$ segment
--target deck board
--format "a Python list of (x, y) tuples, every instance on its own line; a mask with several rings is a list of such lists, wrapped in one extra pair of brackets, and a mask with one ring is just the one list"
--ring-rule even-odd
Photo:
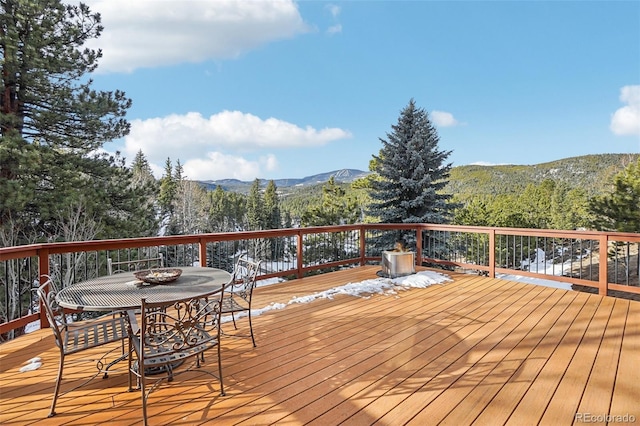
[[(628, 305), (615, 300), (610, 313), (593, 365), (578, 411), (584, 413), (588, 412), (595, 413), (605, 413), (609, 411), (610, 403), (614, 388), (616, 370), (610, 367), (619, 365), (618, 364)], [(640, 404), (640, 394), (638, 400)]]
[[(577, 412), (599, 415), (630, 415), (639, 420), (640, 371), (638, 364), (640, 349), (640, 302), (613, 298), (472, 275), (449, 273), (455, 281), (365, 298), (341, 295), (308, 303), (289, 303), (294, 297), (313, 294), (340, 285), (376, 277), (377, 266), (368, 266), (257, 288), (253, 307), (269, 308), (253, 319), (258, 347), (253, 349), (250, 339), (225, 337), (222, 348), (225, 396), (220, 396), (219, 383), (198, 370), (177, 376), (173, 383), (163, 383), (150, 397), (148, 408), (152, 424), (202, 425), (215, 422), (222, 425), (243, 424), (314, 425), (489, 424), (573, 424)], [(59, 356), (49, 329), (41, 330), (0, 345), (0, 425), (85, 425), (109, 422), (127, 425), (141, 424), (140, 392), (128, 392), (125, 362), (104, 380), (100, 377), (60, 397), (55, 418), (47, 418)], [(95, 360), (103, 355), (105, 348), (86, 353), (83, 360), (65, 368), (64, 391), (87, 380)], [(35, 355), (44, 358), (42, 368), (21, 374), (18, 368)], [(214, 354), (209, 354), (204, 368), (217, 369)], [(248, 333), (246, 319), (239, 320), (239, 333)], [(224, 327), (230, 334), (234, 326), (228, 322)], [(120, 349), (112, 344), (113, 356)]]
[(639, 366), (640, 352), (640, 321), (636, 320), (640, 317), (640, 303), (630, 304), (627, 314), (627, 320), (625, 324), (623, 341), (616, 375), (616, 379), (610, 412), (615, 413), (632, 413), (638, 409), (638, 383), (640, 383), (640, 370)]

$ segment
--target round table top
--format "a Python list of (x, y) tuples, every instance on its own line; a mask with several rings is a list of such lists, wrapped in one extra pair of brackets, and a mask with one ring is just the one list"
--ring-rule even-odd
[(217, 268), (195, 267), (180, 267), (182, 274), (176, 281), (164, 284), (151, 284), (143, 283), (137, 279), (131, 271), (97, 278), (77, 283), (61, 290), (56, 296), (58, 304), (65, 308), (88, 311), (103, 311), (135, 309), (141, 307), (141, 301), (144, 297), (148, 302), (156, 302), (171, 301), (185, 298), (200, 297), (216, 291), (231, 281), (232, 275), (228, 272)]

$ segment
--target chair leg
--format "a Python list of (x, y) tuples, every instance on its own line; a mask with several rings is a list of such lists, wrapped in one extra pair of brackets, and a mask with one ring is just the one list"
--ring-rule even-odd
[(221, 346), (219, 338), (217, 347), (218, 353), (218, 359), (219, 379), (221, 388), (220, 393), (221, 396), (225, 396), (223, 381), (222, 371), (221, 354)]
[(248, 314), (248, 318), (250, 329), (251, 336), (254, 348), (257, 346), (255, 340), (252, 325), (251, 310), (249, 307)]
[(133, 392), (132, 379), (132, 343), (130, 338), (129, 337), (129, 342), (128, 346), (129, 346), (128, 367), (128, 376), (129, 392)]
[(58, 372), (55, 386), (53, 399), (48, 417), (51, 417), (55, 416), (55, 408), (57, 401), (59, 393), (61, 382), (63, 372), (64, 362), (64, 355), (61, 351), (60, 360)]
[(237, 327), (235, 319), (234, 312), (231, 312), (233, 322), (234, 326), (234, 327), (237, 331)]
[[(142, 376), (140, 378), (140, 385), (142, 401), (143, 422), (144, 426), (147, 426), (147, 409), (146, 405), (147, 401), (147, 397), (146, 393), (145, 384), (144, 372), (141, 372)], [(145, 370), (142, 367), (141, 370)]]

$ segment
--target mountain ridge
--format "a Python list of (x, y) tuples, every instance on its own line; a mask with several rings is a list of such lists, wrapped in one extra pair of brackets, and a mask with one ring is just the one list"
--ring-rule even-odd
[[(273, 180), (277, 188), (282, 188), (308, 186), (322, 184), (326, 182), (332, 177), (338, 182), (343, 183), (350, 183), (371, 173), (356, 169), (340, 169), (332, 171), (299, 178), (267, 179), (258, 179), (262, 187), (265, 186), (269, 181)], [(224, 190), (247, 193), (254, 181), (243, 181), (236, 179), (221, 179), (217, 180), (197, 181), (210, 190), (215, 189), (218, 185)]]
[[(469, 196), (484, 194), (512, 193), (523, 190), (528, 184), (539, 183), (546, 179), (565, 183), (572, 187), (580, 186), (591, 194), (601, 193), (610, 183), (613, 176), (632, 162), (638, 161), (640, 154), (623, 153), (621, 154), (595, 154), (565, 158), (548, 162), (530, 165), (503, 164), (499, 165), (464, 165), (452, 167), (448, 183), (444, 190), (447, 193)], [(356, 169), (341, 169), (300, 178), (272, 179), (279, 189), (289, 188), (291, 189), (309, 187), (323, 184), (333, 177), (339, 183), (350, 183), (372, 173)], [(197, 181), (206, 188), (213, 191), (219, 185), (223, 190), (248, 193), (253, 181), (242, 181), (235, 179), (222, 179), (220, 180)], [(263, 188), (271, 180), (259, 179)]]

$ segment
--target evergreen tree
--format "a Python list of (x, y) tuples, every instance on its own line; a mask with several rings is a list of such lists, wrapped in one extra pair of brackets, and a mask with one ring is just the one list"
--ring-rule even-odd
[(551, 201), (551, 229), (568, 230), (573, 230), (588, 227), (592, 220), (589, 210), (589, 199), (584, 188), (570, 188), (565, 182), (557, 185)]
[[(270, 180), (267, 185), (264, 196), (265, 225), (266, 229), (278, 229), (282, 228), (282, 218), (278, 194), (277, 187), (274, 181)], [(269, 258), (282, 259), (286, 251), (284, 238), (278, 237), (280, 238), (269, 238), (267, 247)]]
[(156, 185), (156, 180), (151, 169), (151, 167), (143, 152), (140, 149), (136, 154), (136, 155), (132, 163), (131, 168), (133, 175), (132, 185), (138, 187), (144, 187), (148, 186), (153, 187)]
[(288, 211), (286, 211), (284, 212), (283, 223), (283, 227), (286, 229), (292, 228), (293, 226), (293, 221), (291, 215), (292, 214)]
[(209, 193), (209, 227), (212, 232), (221, 232), (230, 231), (228, 214), (229, 210), (227, 206), (227, 197), (222, 187), (216, 186), (215, 190)]
[(247, 197), (242, 194), (234, 192), (227, 192), (226, 195), (227, 202), (226, 203), (227, 214), (226, 215), (229, 219), (229, 231), (235, 231), (241, 229), (247, 210)]
[(536, 184), (528, 184), (522, 192), (518, 196), (516, 201), (511, 206), (511, 210), (519, 214), (524, 219), (524, 223), (519, 226), (520, 227), (539, 229), (549, 229), (551, 226), (551, 218), (550, 213), (553, 194), (556, 189), (556, 182), (550, 179), (546, 179), (541, 182)]
[[(165, 173), (168, 165), (170, 173), (169, 178), (165, 181), (164, 189), (161, 181), (161, 191), (160, 195), (164, 202), (170, 203), (165, 212), (166, 233), (169, 235), (177, 235), (184, 234), (180, 209), (181, 199), (179, 193), (181, 190), (183, 169), (179, 159), (173, 168), (168, 158), (165, 167)], [(163, 188), (165, 191), (163, 194)]]
[(158, 201), (162, 217), (166, 219), (172, 214), (172, 208), (176, 193), (177, 183), (173, 175), (173, 166), (170, 158), (166, 158), (164, 172), (160, 182)]
[[(591, 200), (589, 207), (595, 218), (594, 225), (598, 230), (639, 233), (640, 229), (640, 158), (636, 163), (632, 163), (615, 176), (612, 194), (596, 197)], [(608, 251), (610, 257), (621, 260), (625, 268), (626, 279), (630, 280), (632, 275), (638, 276), (640, 272), (640, 243), (636, 244), (635, 250), (631, 248), (631, 244), (614, 241)], [(635, 251), (635, 260), (631, 254)], [(601, 246), (601, 253), (605, 251)]]
[(609, 194), (593, 198), (590, 203), (590, 210), (595, 215), (594, 226), (599, 230), (640, 233), (640, 159), (635, 163), (631, 164), (615, 176), (613, 186), (613, 192)]
[(260, 230), (265, 229), (265, 215), (264, 200), (261, 193), (260, 182), (256, 177), (251, 187), (247, 200), (247, 221), (246, 219), (247, 226), (247, 230)]
[[(409, 103), (402, 111), (396, 125), (392, 125), (393, 132), (387, 134), (387, 140), (380, 138), (383, 146), (378, 156), (374, 156), (373, 167), (380, 179), (371, 179), (370, 195), (372, 200), (369, 206), (368, 213), (383, 223), (432, 223), (439, 224), (449, 222), (453, 207), (448, 202), (452, 196), (441, 191), (446, 185), (452, 165), (445, 162), (452, 151), (443, 151), (438, 148), (439, 138), (435, 129), (429, 120), (427, 112), (417, 106), (412, 98)], [(390, 246), (400, 235), (386, 237), (382, 244)], [(408, 237), (403, 237), (408, 245), (414, 244)]]
[(138, 216), (138, 221), (145, 223), (141, 228), (149, 231), (138, 236), (154, 236), (158, 234), (159, 211), (158, 198), (159, 186), (153, 174), (149, 163), (141, 150), (136, 155), (131, 167), (132, 176), (131, 187), (139, 192), (138, 201), (143, 203), (140, 216)]
[(270, 180), (267, 185), (264, 196), (265, 224), (267, 229), (280, 229), (282, 226), (282, 222), (279, 199), (277, 191), (277, 187), (274, 181)]
[[(324, 226), (356, 223), (360, 218), (360, 211), (354, 198), (347, 196), (346, 190), (337, 184), (332, 176), (322, 188), (322, 201), (320, 205), (308, 209), (302, 216), (301, 220), (302, 226)], [(304, 253), (305, 261), (321, 258), (326, 261), (338, 261), (354, 255), (347, 255), (349, 234), (345, 233), (329, 233), (329, 235), (312, 235), (304, 240)]]
[(484, 197), (478, 197), (468, 201), (462, 208), (462, 206), (455, 210), (454, 218), (452, 222), (456, 225), (471, 226), (492, 226), (492, 219), (490, 216), (490, 209), (491, 201)]
[(125, 168), (120, 155), (95, 154), (105, 142), (122, 137), (129, 132), (129, 124), (124, 117), (132, 102), (121, 91), (105, 92), (92, 90), (93, 81), (84, 76), (96, 69), (101, 52), (83, 48), (85, 42), (100, 35), (102, 28), (99, 14), (92, 14), (85, 4), (64, 6), (59, 0), (26, 1), (22, 0), (0, 0), (0, 151), (0, 227), (10, 224), (22, 228), (24, 242), (30, 240), (29, 235), (38, 235), (42, 238), (54, 239), (61, 211), (72, 205), (81, 206), (82, 213), (100, 223), (102, 231), (97, 237), (119, 237), (124, 232), (141, 232), (134, 223), (125, 222), (140, 213), (136, 197), (141, 195), (130, 186), (131, 172)]
[(345, 189), (336, 184), (334, 177), (332, 176), (323, 187), (322, 203), (318, 206), (312, 207), (303, 214), (301, 220), (302, 226), (313, 226), (336, 225), (357, 223), (360, 218), (360, 212), (356, 201), (352, 198), (347, 196)]
[[(256, 178), (251, 186), (249, 194), (247, 198), (246, 215), (247, 230), (262, 230), (267, 229), (267, 218), (265, 206), (265, 201), (260, 188), (260, 181)], [(274, 253), (272, 251), (272, 243), (267, 239), (257, 239), (250, 242), (248, 248), (248, 256), (253, 259), (271, 259)]]

